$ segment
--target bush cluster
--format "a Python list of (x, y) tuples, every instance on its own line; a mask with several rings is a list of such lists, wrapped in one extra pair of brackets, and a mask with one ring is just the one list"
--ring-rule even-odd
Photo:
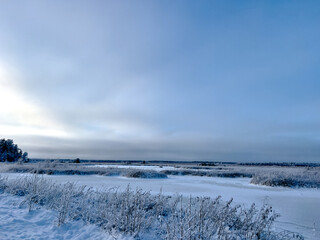
[(309, 170), (302, 172), (278, 171), (257, 174), (252, 177), (251, 183), (258, 184), (275, 187), (297, 187), (316, 188), (320, 188), (320, 173), (319, 169), (315, 169), (313, 170)]
[(6, 167), (8, 172), (25, 173), (47, 174), (50, 175), (92, 175), (115, 176), (123, 176), (133, 178), (167, 178), (167, 174), (157, 172), (152, 170), (142, 170), (127, 168), (115, 168), (117, 167), (110, 168), (92, 167), (88, 167), (85, 165), (77, 164), (73, 164), (59, 163), (46, 161), (35, 164), (33, 163), (26, 164), (20, 165), (22, 164), (14, 164)]

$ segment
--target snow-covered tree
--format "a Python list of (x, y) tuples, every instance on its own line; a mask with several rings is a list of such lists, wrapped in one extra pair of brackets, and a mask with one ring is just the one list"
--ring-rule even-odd
[(16, 143), (15, 145), (12, 139), (6, 139), (2, 138), (4, 139), (0, 139), (0, 162), (5, 162), (5, 161), (9, 162), (13, 162), (20, 161), (27, 162), (28, 160), (28, 154), (27, 152), (23, 152), (20, 148), (19, 149)]

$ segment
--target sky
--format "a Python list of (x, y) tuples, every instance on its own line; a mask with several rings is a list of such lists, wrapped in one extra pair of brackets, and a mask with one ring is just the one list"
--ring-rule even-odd
[(167, 0), (129, 1), (70, 0), (24, 1), (1, 1), (0, 8), (0, 138), (11, 138), (32, 158), (65, 158), (139, 160), (172, 160), (256, 162), (320, 162), (320, 1), (171, 1)]

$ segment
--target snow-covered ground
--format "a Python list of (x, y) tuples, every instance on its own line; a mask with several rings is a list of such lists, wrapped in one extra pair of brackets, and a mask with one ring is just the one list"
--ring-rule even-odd
[[(51, 179), (56, 182), (63, 183), (68, 182), (75, 182), (80, 185), (85, 185), (96, 188), (108, 187), (118, 187), (123, 190), (129, 183), (132, 188), (140, 187), (145, 190), (149, 190), (153, 193), (159, 193), (160, 189), (165, 194), (169, 195), (179, 193), (187, 196), (191, 195), (196, 196), (207, 196), (214, 197), (221, 195), (226, 201), (234, 197), (234, 202), (248, 206), (253, 203), (260, 205), (266, 200), (281, 216), (276, 222), (275, 226), (278, 230), (283, 229), (301, 233), (306, 239), (315, 240), (320, 236), (320, 190), (314, 189), (295, 189), (280, 187), (269, 187), (250, 184), (250, 178), (227, 178), (209, 177), (187, 176), (169, 176), (168, 179), (137, 179), (122, 177), (110, 177), (95, 175), (86, 176), (72, 175), (44, 175), (44, 177)], [(16, 178), (23, 174), (11, 173), (2, 173), (1, 175), (11, 178)]]
[[(41, 240), (39, 239), (48, 240), (60, 240), (64, 239), (85, 240), (89, 239), (100, 240), (114, 240), (115, 238), (101, 231), (99, 227), (92, 225), (86, 225), (80, 221), (75, 221), (69, 222), (59, 227), (57, 225), (57, 213), (51, 210), (39, 209), (29, 212), (27, 208), (19, 206), (23, 198), (14, 196), (7, 194), (0, 194), (0, 240), (34, 239)], [(117, 239), (129, 240), (129, 238), (122, 238), (121, 236)]]

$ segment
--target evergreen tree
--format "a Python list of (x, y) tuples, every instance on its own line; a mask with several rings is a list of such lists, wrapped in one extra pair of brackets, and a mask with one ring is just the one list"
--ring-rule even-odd
[(9, 162), (13, 162), (20, 161), (26, 162), (30, 159), (28, 159), (28, 154), (27, 152), (23, 152), (20, 148), (19, 149), (16, 143), (15, 145), (12, 139), (0, 139), (0, 162), (5, 162), (5, 161)]

